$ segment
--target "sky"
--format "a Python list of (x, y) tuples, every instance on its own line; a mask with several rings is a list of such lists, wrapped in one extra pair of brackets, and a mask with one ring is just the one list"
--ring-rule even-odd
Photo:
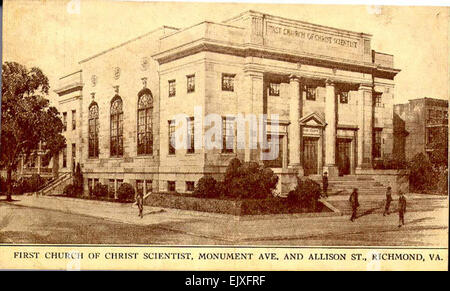
[[(78, 62), (83, 59), (164, 25), (183, 28), (206, 20), (220, 22), (250, 9), (278, 16), (359, 32), (372, 34), (372, 49), (394, 55), (394, 66), (402, 71), (395, 77), (395, 103), (405, 103), (411, 99), (427, 97), (449, 99), (449, 7), (372, 6), (342, 5), (265, 4), (243, 3), (203, 3), (181, 2), (177, 3), (100, 0), (5, 0), (3, 14), (3, 39), (2, 43), (3, 61), (16, 61), (30, 67), (38, 65), (49, 78), (51, 87), (56, 90), (58, 78), (79, 68)], [(74, 2), (80, 2), (79, 8), (73, 6)], [(50, 97), (55, 98), (55, 92)]]

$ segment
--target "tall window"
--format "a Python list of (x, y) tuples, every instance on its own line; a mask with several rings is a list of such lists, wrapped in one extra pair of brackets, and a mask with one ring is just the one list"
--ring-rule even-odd
[(187, 78), (187, 93), (190, 93), (195, 91), (195, 75), (188, 75)]
[(280, 96), (280, 84), (278, 83), (269, 83), (269, 96)]
[(67, 129), (67, 112), (64, 112), (63, 115), (63, 131), (66, 131)]
[(99, 157), (99, 139), (98, 135), (99, 131), (99, 109), (97, 103), (96, 104), (95, 102), (90, 105), (89, 110), (88, 131), (89, 131), (88, 148), (89, 148), (88, 155), (91, 158), (95, 158)]
[(63, 148), (62, 155), (62, 167), (65, 168), (67, 167), (67, 145)]
[(307, 85), (303, 88), (305, 89), (306, 99), (307, 100), (315, 101), (316, 99), (316, 87), (311, 86)]
[(118, 96), (113, 98), (111, 103), (110, 136), (110, 156), (123, 156), (123, 118), (122, 99)]
[(169, 97), (172, 97), (176, 95), (176, 80), (169, 80), (168, 83), (169, 93)]
[(234, 90), (234, 81), (235, 75), (233, 74), (222, 74), (222, 91), (228, 91), (233, 92)]
[(233, 153), (234, 145), (234, 118), (226, 117), (222, 117), (222, 141), (223, 139), (222, 146), (222, 153)]
[(349, 99), (348, 98), (348, 91), (340, 91), (338, 92), (339, 102), (343, 104), (347, 104)]
[(282, 168), (283, 166), (283, 140), (284, 136), (280, 135), (277, 140), (273, 138), (273, 135), (268, 135), (267, 138), (267, 148), (263, 150), (266, 153), (270, 153), (271, 151), (275, 151), (275, 150), (278, 145), (278, 153), (276, 153), (276, 155), (275, 159), (271, 160), (264, 160), (263, 162), (266, 167), (275, 168)]
[(152, 124), (152, 120), (153, 100), (149, 89), (148, 92), (144, 92), (138, 99), (138, 137), (137, 135), (138, 143), (138, 154), (142, 155), (149, 154), (149, 155), (153, 153), (153, 143)]
[(75, 130), (76, 128), (76, 111), (74, 110), (72, 110), (72, 130)]
[(373, 157), (376, 158), (381, 158), (381, 149), (382, 139), (381, 135), (382, 131), (381, 129), (374, 129), (373, 136), (374, 147), (373, 148)]
[(382, 94), (380, 93), (375, 93), (373, 98), (373, 102), (375, 107), (382, 107)]
[(188, 129), (188, 135), (187, 133), (188, 140), (187, 149), (187, 153), (193, 153), (195, 152), (194, 135), (194, 117), (190, 117), (187, 121)]
[(168, 135), (168, 151), (169, 155), (174, 155), (175, 153), (175, 120), (169, 120)]

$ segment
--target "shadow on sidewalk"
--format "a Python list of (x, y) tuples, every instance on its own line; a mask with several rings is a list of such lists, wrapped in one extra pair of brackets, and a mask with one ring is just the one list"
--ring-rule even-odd
[(380, 209), (383, 207), (374, 207), (376, 208), (372, 208), (365, 211), (361, 214), (356, 216), (356, 220), (357, 219), (364, 216), (369, 215), (373, 213), (378, 209)]

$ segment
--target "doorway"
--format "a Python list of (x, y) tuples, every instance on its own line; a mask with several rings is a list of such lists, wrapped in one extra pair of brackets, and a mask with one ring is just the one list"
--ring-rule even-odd
[(303, 147), (303, 161), (304, 175), (306, 176), (311, 175), (318, 174), (318, 138), (304, 138)]
[(351, 154), (351, 144), (352, 140), (350, 139), (338, 139), (337, 142), (337, 161), (338, 171), (340, 176), (347, 175), (349, 175), (351, 171), (351, 160), (350, 162)]

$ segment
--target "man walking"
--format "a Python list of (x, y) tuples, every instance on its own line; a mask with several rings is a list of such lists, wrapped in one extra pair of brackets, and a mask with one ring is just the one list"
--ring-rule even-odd
[(142, 191), (138, 191), (136, 197), (136, 203), (138, 207), (139, 211), (139, 215), (137, 216), (141, 217), (141, 220), (143, 217), (143, 193)]
[(322, 177), (323, 189), (323, 193), (324, 197), (328, 197), (327, 190), (328, 192), (328, 179), (327, 172), (324, 172), (323, 176)]
[(383, 215), (384, 217), (387, 213), (388, 216), (390, 214), (389, 210), (392, 199), (392, 190), (390, 186), (388, 188), (387, 186), (386, 194), (385, 209)]
[(354, 188), (352, 193), (351, 194), (349, 199), (350, 205), (352, 208), (352, 215), (350, 219), (353, 222), (356, 218), (357, 208), (359, 207), (358, 196), (358, 189), (356, 188)]
[(398, 204), (399, 218), (399, 223), (398, 227), (401, 227), (403, 224), (404, 226), (404, 215), (406, 211), (406, 199), (403, 193), (401, 192), (400, 191)]

